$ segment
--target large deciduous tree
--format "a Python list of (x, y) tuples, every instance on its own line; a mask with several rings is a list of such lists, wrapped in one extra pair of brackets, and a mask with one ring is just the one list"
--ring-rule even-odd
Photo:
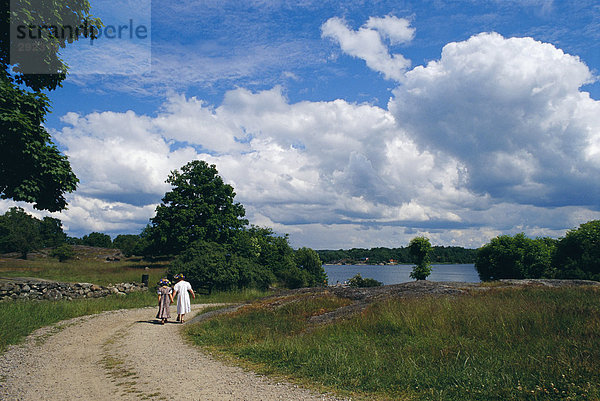
[(183, 273), (193, 285), (222, 290), (252, 287), (266, 289), (274, 281), (291, 288), (326, 284), (326, 276), (317, 252), (304, 247), (295, 252), (288, 243), (288, 236), (276, 236), (270, 228), (247, 227), (248, 221), (244, 219), (245, 211), (242, 205), (234, 201), (235, 193), (232, 186), (224, 183), (215, 166), (202, 161), (193, 161), (172, 172), (167, 181), (174, 188), (167, 192), (156, 210), (156, 215), (141, 236), (143, 241), (148, 239), (150, 251), (156, 255), (177, 255), (169, 269), (168, 274)]
[(234, 201), (235, 193), (232, 186), (225, 183), (219, 175), (215, 165), (209, 165), (205, 161), (195, 160), (182, 167), (181, 171), (177, 170), (173, 171), (166, 182), (172, 185), (172, 190), (166, 193), (161, 203), (156, 210), (156, 216), (151, 219), (150, 238), (152, 251), (156, 254), (178, 254), (184, 250), (191, 244), (198, 241), (212, 242), (222, 244), (231, 242), (237, 232), (247, 225), (248, 221), (244, 219), (245, 211), (241, 204)]
[[(60, 153), (43, 124), (49, 109), (49, 101), (44, 91), (56, 89), (66, 77), (67, 67), (58, 54), (59, 49), (80, 38), (94, 36), (92, 26), (101, 27), (101, 22), (89, 15), (90, 3), (86, 0), (53, 1), (49, 0), (39, 0), (32, 2), (25, 0), (3, 0), (0, 4), (0, 198), (32, 203), (36, 209), (54, 211), (65, 209), (67, 205), (64, 194), (75, 190), (78, 181), (66, 157)], [(26, 34), (24, 40), (16, 34), (19, 29)]]

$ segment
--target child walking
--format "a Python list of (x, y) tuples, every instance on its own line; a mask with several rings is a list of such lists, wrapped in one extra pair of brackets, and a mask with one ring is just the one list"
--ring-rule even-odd
[(169, 280), (163, 277), (158, 283), (158, 288), (157, 292), (158, 296), (158, 306), (159, 308), (156, 317), (161, 320), (161, 324), (165, 324), (170, 317), (170, 305), (174, 300), (171, 287), (171, 284)]
[(174, 291), (177, 296), (177, 311), (178, 315), (177, 320), (184, 324), (184, 318), (185, 314), (191, 312), (190, 298), (190, 294), (195, 300), (195, 295), (190, 283), (185, 280), (185, 276), (182, 274), (176, 274), (173, 279), (177, 281), (174, 287)]

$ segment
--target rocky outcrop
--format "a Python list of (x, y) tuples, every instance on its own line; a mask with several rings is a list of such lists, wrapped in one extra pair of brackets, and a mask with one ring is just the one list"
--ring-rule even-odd
[(4, 301), (21, 299), (24, 300), (51, 300), (87, 298), (95, 298), (102, 297), (114, 294), (123, 296), (128, 293), (148, 289), (141, 283), (127, 283), (111, 284), (107, 286), (101, 286), (89, 283), (68, 283), (51, 281), (36, 279), (2, 279), (0, 282), (0, 300)]
[(313, 288), (306, 288), (291, 290), (282, 290), (270, 297), (275, 299), (269, 304), (276, 307), (292, 302), (296, 302), (302, 297), (316, 297), (326, 294), (332, 294), (338, 297), (350, 300), (350, 304), (338, 308), (332, 311), (311, 317), (309, 321), (316, 326), (327, 323), (356, 314), (362, 311), (374, 302), (387, 299), (400, 298), (410, 298), (428, 296), (454, 296), (495, 289), (538, 287), (593, 286), (600, 287), (600, 282), (583, 280), (528, 279), (517, 279), (513, 280), (501, 280), (489, 283), (445, 282), (436, 282), (427, 280), (413, 281), (399, 284), (360, 288), (355, 288), (341, 285)]

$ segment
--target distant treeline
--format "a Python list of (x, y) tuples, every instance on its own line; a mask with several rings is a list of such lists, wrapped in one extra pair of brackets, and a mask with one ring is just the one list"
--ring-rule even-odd
[[(316, 250), (322, 262), (326, 264), (334, 264), (338, 263), (347, 264), (355, 264), (359, 263), (374, 264), (387, 263), (410, 264), (415, 262), (411, 256), (407, 247), (393, 248), (378, 247), (369, 249), (359, 248), (354, 248), (346, 250)], [(454, 247), (434, 246), (429, 254), (430, 261), (434, 264), (450, 263), (463, 264), (475, 262), (477, 250), (458, 247)]]
[(140, 235), (118, 235), (113, 241), (108, 234), (93, 232), (80, 238), (67, 236), (63, 229), (61, 220), (50, 217), (39, 219), (27, 213), (23, 208), (13, 207), (0, 217), (0, 254), (16, 252), (26, 259), (28, 253), (44, 248), (57, 248), (64, 244), (73, 245), (82, 245), (106, 248), (119, 248), (127, 257), (135, 254), (142, 255), (144, 244), (141, 239)]

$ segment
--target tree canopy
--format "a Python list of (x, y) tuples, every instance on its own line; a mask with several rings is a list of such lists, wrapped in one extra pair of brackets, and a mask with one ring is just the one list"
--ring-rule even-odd
[(557, 243), (556, 251), (554, 259), (554, 265), (559, 268), (556, 273), (557, 278), (567, 278), (588, 279), (600, 281), (600, 220), (595, 220), (580, 225), (579, 229), (574, 229), (567, 232), (566, 236)]
[[(329, 250), (316, 250), (323, 263), (330, 264), (342, 263), (347, 264), (355, 264), (359, 263), (374, 264), (388, 263), (407, 264), (411, 263), (413, 259), (407, 247), (390, 248), (382, 247), (369, 248), (371, 249), (360, 248)], [(476, 249), (470, 249), (453, 246), (433, 246), (429, 255), (432, 263), (474, 263), (476, 253)]]
[(139, 251), (139, 245), (141, 241), (140, 235), (124, 234), (120, 234), (115, 237), (112, 244), (113, 247), (121, 250), (126, 257), (131, 256), (135, 254)]
[(93, 232), (83, 236), (81, 240), (82, 244), (88, 246), (106, 248), (111, 248), (113, 245), (111, 237), (107, 234), (102, 233), (98, 232)]
[[(90, 3), (86, 0), (76, 0), (59, 2), (46, 0), (31, 2), (23, 0), (1, 1), (0, 13), (0, 198), (32, 203), (36, 209), (54, 211), (65, 209), (67, 204), (64, 194), (75, 190), (78, 181), (67, 159), (52, 142), (51, 137), (43, 125), (49, 106), (48, 98), (42, 91), (56, 89), (66, 77), (67, 67), (58, 54), (59, 49), (83, 36), (87, 37), (95, 35), (93, 29), (78, 30), (76, 34), (62, 35), (64, 28), (100, 26), (101, 22), (89, 15)], [(24, 40), (31, 46), (20, 46), (14, 30), (33, 27), (37, 34), (37, 27), (48, 27), (41, 35), (34, 35), (34, 40), (27, 35)]]
[(23, 208), (13, 207), (4, 214), (0, 216), (0, 253), (16, 252), (20, 253), (23, 258), (26, 258), (28, 253), (34, 250), (46, 247), (53, 247), (62, 244), (66, 239), (66, 235), (63, 231), (61, 221), (57, 219), (49, 217), (45, 217), (41, 220), (25, 212)]
[(238, 231), (232, 243), (221, 244), (200, 240), (193, 243), (175, 259), (169, 268), (169, 275), (183, 273), (193, 286), (208, 287), (212, 289), (225, 290), (240, 288), (258, 288), (265, 289), (274, 283), (290, 288), (297, 288), (313, 286), (324, 286), (327, 282), (327, 277), (316, 252), (308, 248), (301, 248), (295, 251), (289, 245), (287, 236), (276, 236), (270, 228), (253, 227)]
[(513, 236), (503, 235), (494, 238), (478, 250), (475, 265), (481, 280), (538, 278), (579, 279), (600, 280), (600, 220), (595, 220), (580, 225), (578, 229), (569, 230), (564, 238), (556, 239), (544, 237), (534, 239), (526, 237), (524, 233), (520, 233)]
[(551, 274), (552, 256), (555, 244), (555, 240), (548, 238), (539, 238), (533, 239), (526, 237), (524, 233), (519, 233), (514, 236), (502, 235), (492, 239), (489, 243), (481, 247), (478, 251), (475, 266), (481, 280), (511, 279), (536, 278), (549, 277)]
[(294, 256), (296, 266), (306, 277), (306, 284), (302, 286), (321, 286), (322, 284), (327, 282), (327, 277), (322, 266), (322, 263), (317, 253), (312, 248), (303, 247), (295, 251)]
[(184, 250), (191, 244), (199, 240), (209, 242), (222, 243), (230, 243), (237, 232), (249, 223), (244, 219), (245, 211), (242, 205), (234, 201), (235, 193), (232, 186), (224, 183), (223, 179), (219, 176), (215, 165), (209, 165), (205, 161), (195, 160), (182, 167), (181, 171), (176, 170), (171, 173), (166, 182), (172, 185), (173, 189), (165, 194), (160, 205), (156, 209), (156, 216), (151, 219), (150, 236), (151, 248), (154, 253), (163, 255), (168, 254), (178, 254)]
[(88, 0), (75, 0), (63, 1), (41, 0), (34, 1), (22, 0), (13, 0), (0, 2), (0, 62), (2, 66), (2, 75), (14, 83), (28, 87), (36, 92), (56, 89), (66, 77), (68, 67), (61, 58), (59, 53), (60, 49), (81, 38), (95, 38), (97, 31), (102, 25), (101, 21), (90, 14), (90, 4)]
[(64, 194), (75, 190), (78, 180), (72, 170), (66, 156), (62, 155), (51, 140), (51, 136), (43, 126), (44, 118), (49, 109), (47, 97), (40, 93), (23, 91), (4, 77), (0, 77), (0, 192), (3, 199), (11, 199), (33, 203), (35, 208), (42, 210), (56, 211), (64, 209), (67, 204)]

